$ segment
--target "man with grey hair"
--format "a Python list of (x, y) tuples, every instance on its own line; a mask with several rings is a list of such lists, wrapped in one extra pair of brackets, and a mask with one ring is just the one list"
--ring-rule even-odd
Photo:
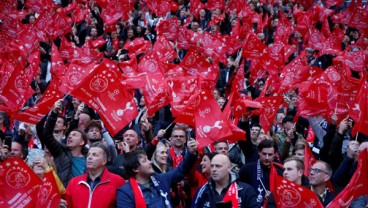
[(106, 167), (109, 155), (109, 151), (105, 145), (101, 142), (95, 142), (90, 146), (86, 160), (87, 172), (84, 174), (76, 177), (71, 180), (68, 185), (66, 189), (66, 193), (65, 197), (66, 201), (62, 200), (61, 205), (69, 207), (116, 207), (116, 190), (125, 183), (124, 179), (119, 176), (109, 172)]
[(334, 194), (328, 189), (326, 185), (330, 179), (332, 175), (332, 170), (331, 166), (327, 163), (322, 161), (317, 161), (309, 170), (309, 175), (308, 179), (311, 186), (312, 191), (314, 191), (319, 198), (323, 206), (327, 206), (335, 197), (335, 194)]

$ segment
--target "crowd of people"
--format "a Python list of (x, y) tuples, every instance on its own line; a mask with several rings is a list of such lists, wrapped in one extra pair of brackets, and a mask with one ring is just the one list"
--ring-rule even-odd
[[(23, 159), (41, 180), (47, 172), (52, 172), (61, 196), (59, 207), (180, 207), (285, 207), (285, 200), (294, 205), (305, 199), (297, 200), (290, 195), (278, 196), (273, 186), (275, 174), (312, 191), (319, 200), (309, 207), (326, 207), (343, 191), (359, 167), (358, 156), (368, 148), (368, 118), (366, 78), (368, 46), (368, 17), (358, 23), (351, 16), (355, 10), (366, 18), (368, 7), (360, 1), (331, 1), (215, 0), (140, 0), (123, 2), (119, 0), (64, 0), (44, 1), (18, 0), (16, 4), (9, 0), (0, 3), (3, 13), (0, 17), (0, 45), (2, 49), (0, 63), (0, 103), (0, 154), (2, 163), (13, 157)], [(175, 120), (177, 108), (167, 103), (152, 113), (147, 113), (158, 100), (148, 100), (147, 86), (128, 89), (137, 106), (137, 116), (129, 121), (118, 133), (112, 132), (101, 111), (73, 93), (64, 93), (47, 106), (47, 112), (39, 120), (32, 122), (12, 116), (45, 102), (46, 90), (63, 74), (73, 73), (70, 66), (81, 65), (85, 67), (99, 64), (106, 59), (112, 60), (126, 77), (132, 77), (149, 65), (140, 65), (145, 55), (157, 51), (156, 58), (160, 59), (164, 78), (179, 76), (192, 80), (194, 75), (201, 78), (201, 84), (194, 93), (209, 90), (226, 118), (243, 133), (240, 139), (223, 139), (219, 134), (210, 142), (198, 139), (198, 129), (192, 124)], [(305, 93), (314, 90), (311, 86), (316, 83), (324, 87), (318, 79), (328, 72), (335, 72), (357, 86), (347, 85), (341, 99), (354, 95), (353, 100), (346, 100), (346, 106), (343, 110), (335, 99), (332, 109), (324, 110), (332, 98), (329, 89), (317, 93), (329, 93), (325, 100), (317, 100), (315, 95)], [(261, 105), (257, 98), (281, 96), (267, 128), (258, 107), (248, 103), (238, 107), (233, 99), (253, 101)], [(64, 26), (54, 18), (59, 30), (41, 34), (40, 28), (33, 30), (47, 15), (70, 18)], [(8, 84), (20, 76), (30, 76), (29, 82), (13, 84), (15, 88), (32, 87), (32, 94), (22, 92), (22, 99), (11, 101), (12, 85)], [(187, 54), (197, 53), (211, 69), (206, 72), (201, 71), (202, 63), (186, 69)], [(368, 193), (362, 193), (343, 206), (358, 208), (368, 207)], [(205, 126), (204, 133), (223, 128), (216, 123), (212, 126)], [(35, 42), (38, 55), (34, 58), (32, 46), (26, 39), (30, 37)], [(318, 103), (308, 114), (305, 106), (312, 101)], [(359, 106), (359, 116), (349, 116), (353, 108)], [(131, 103), (116, 104), (127, 108), (118, 112), (133, 108)], [(171, 101), (180, 96), (173, 91), (169, 91)], [(360, 65), (348, 56), (362, 57)], [(26, 74), (36, 62), (35, 73)], [(165, 41), (168, 55), (156, 48), (164, 48)], [(175, 20), (165, 26), (173, 29), (163, 29), (168, 20)], [(217, 49), (222, 44), (227, 46), (227, 50)], [(65, 64), (64, 72), (55, 70)], [(214, 115), (201, 112), (208, 119)], [(211, 47), (212, 42), (218, 41), (222, 43)], [(215, 79), (209, 77), (215, 68)], [(47, 8), (55, 13), (46, 15)], [(308, 82), (308, 88), (298, 84)], [(0, 170), (1, 183), (5, 180)], [(16, 70), (23, 71), (24, 75), (17, 74)], [(189, 95), (184, 99), (195, 101)], [(211, 37), (211, 44), (204, 40)], [(41, 1), (45, 9), (38, 7)], [(136, 82), (132, 86), (143, 86)], [(34, 33), (21, 39), (27, 33)]]

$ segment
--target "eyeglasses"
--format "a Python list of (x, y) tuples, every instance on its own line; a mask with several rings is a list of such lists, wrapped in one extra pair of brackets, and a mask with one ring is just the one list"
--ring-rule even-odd
[(176, 138), (184, 138), (186, 136), (182, 135), (174, 135), (171, 137)]
[(310, 173), (313, 172), (319, 174), (317, 173), (322, 173), (322, 172), (326, 174), (328, 174), (327, 171), (321, 170), (323, 169), (314, 168), (310, 168), (308, 169)]

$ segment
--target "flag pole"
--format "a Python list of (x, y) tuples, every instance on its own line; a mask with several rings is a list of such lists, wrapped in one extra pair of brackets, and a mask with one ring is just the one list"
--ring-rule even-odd
[(164, 130), (165, 132), (175, 123), (173, 122), (169, 124)]
[(355, 137), (355, 141), (357, 141), (359, 132), (357, 132)]

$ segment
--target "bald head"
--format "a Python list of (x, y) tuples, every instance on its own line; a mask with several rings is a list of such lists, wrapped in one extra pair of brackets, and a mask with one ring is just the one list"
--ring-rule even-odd
[(213, 180), (217, 183), (221, 183), (220, 184), (228, 182), (229, 180), (231, 168), (231, 163), (227, 155), (219, 154), (215, 156), (214, 156), (212, 160), (211, 161), (211, 176)]

